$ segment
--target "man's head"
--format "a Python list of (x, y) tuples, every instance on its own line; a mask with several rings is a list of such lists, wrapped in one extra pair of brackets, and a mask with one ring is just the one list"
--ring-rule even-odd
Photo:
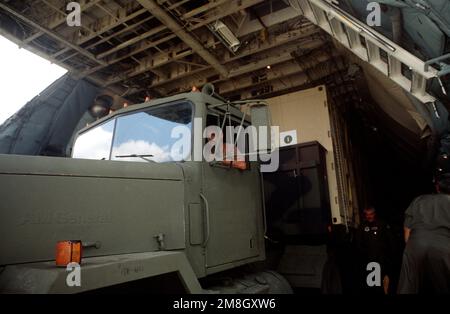
[(450, 173), (445, 173), (436, 178), (436, 188), (438, 193), (446, 194), (450, 194)]
[(363, 211), (363, 216), (364, 220), (370, 223), (374, 222), (376, 219), (376, 211), (374, 207), (372, 206), (367, 206)]

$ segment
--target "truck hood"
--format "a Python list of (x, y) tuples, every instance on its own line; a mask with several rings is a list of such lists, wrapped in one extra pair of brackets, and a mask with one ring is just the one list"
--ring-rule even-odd
[(184, 179), (181, 167), (173, 163), (162, 164), (142, 162), (99, 161), (62, 158), (6, 155), (0, 155), (0, 265), (54, 260), (56, 242), (64, 240), (80, 240), (86, 242), (101, 242), (101, 248), (88, 248), (83, 251), (83, 256), (95, 256), (155, 251), (160, 249), (154, 236), (164, 234), (165, 249), (181, 249), (185, 247), (184, 222)]

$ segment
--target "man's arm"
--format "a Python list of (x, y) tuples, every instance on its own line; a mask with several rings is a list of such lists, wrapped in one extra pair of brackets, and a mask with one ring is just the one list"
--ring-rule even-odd
[(404, 227), (404, 237), (405, 243), (407, 243), (409, 239), (411, 229), (405, 226)]
[(420, 198), (419, 196), (418, 198), (414, 199), (408, 208), (405, 212), (404, 225), (404, 237), (405, 243), (407, 243), (409, 239), (411, 230), (413, 226), (415, 213), (418, 206), (417, 204)]
[(383, 288), (384, 292), (386, 295), (389, 294), (389, 289), (390, 279), (388, 275), (385, 275), (383, 279)]

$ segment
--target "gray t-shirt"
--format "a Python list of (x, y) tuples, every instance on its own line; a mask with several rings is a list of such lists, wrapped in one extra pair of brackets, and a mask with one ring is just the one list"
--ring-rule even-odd
[(435, 194), (433, 195), (425, 195), (417, 197), (411, 204), (405, 213), (405, 220), (404, 225), (408, 228), (413, 230), (428, 231), (433, 233), (446, 234), (450, 235), (450, 195), (442, 194)]

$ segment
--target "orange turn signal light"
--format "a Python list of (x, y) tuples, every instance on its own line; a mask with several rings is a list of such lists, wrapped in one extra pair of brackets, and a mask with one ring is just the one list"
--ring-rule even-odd
[(82, 256), (82, 242), (78, 240), (68, 240), (66, 241), (61, 241), (57, 242), (56, 247), (56, 266), (60, 266), (65, 267), (69, 264), (73, 262), (81, 264)]

